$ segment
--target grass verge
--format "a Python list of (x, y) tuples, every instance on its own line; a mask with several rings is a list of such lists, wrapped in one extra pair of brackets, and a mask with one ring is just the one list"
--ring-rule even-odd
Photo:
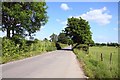
[[(90, 47), (89, 50), (89, 54), (85, 54), (85, 52), (81, 50), (77, 49), (74, 49), (74, 53), (76, 54), (78, 59), (80, 62), (81, 63), (82, 63), (83, 68), (86, 75), (87, 76), (90, 78), (98, 79), (98, 78), (102, 80), (104, 79), (102, 78), (118, 78), (118, 48), (112, 47)], [(112, 53), (112, 57), (110, 59), (110, 57)], [(102, 60), (101, 57), (101, 53), (102, 55)]]

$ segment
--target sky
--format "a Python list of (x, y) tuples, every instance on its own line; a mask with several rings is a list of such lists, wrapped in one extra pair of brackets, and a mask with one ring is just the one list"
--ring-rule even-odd
[[(35, 38), (37, 38), (41, 40), (45, 38), (48, 38), (49, 40), (49, 36), (53, 33), (57, 34), (58, 35), (66, 26), (67, 22), (67, 18), (74, 17), (81, 17), (89, 22), (91, 29), (89, 30), (91, 30), (93, 34), (92, 33), (92, 38), (94, 41), (95, 42), (105, 43), (110, 42), (118, 42), (118, 3), (116, 2), (47, 2), (48, 10), (47, 8), (48, 17), (49, 17), (48, 21), (46, 25), (41, 27), (41, 30), (37, 32)], [(0, 31), (0, 36), (6, 35), (4, 34), (6, 33), (1, 33)]]

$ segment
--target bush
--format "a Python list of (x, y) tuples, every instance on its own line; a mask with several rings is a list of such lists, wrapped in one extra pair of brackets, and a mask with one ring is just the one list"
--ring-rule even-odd
[(76, 47), (77, 49), (85, 51), (87, 53), (89, 53), (89, 46), (85, 44), (81, 44)]
[[(5, 63), (13, 60), (17, 60), (23, 58), (33, 56), (39, 54), (43, 52), (49, 51), (56, 50), (56, 47), (54, 42), (46, 41), (34, 40), (36, 41), (28, 41), (24, 39), (22, 39), (16, 43), (16, 41), (8, 39), (4, 37), (2, 43), (2, 56), (3, 54), (2, 59), (3, 60), (2, 63)], [(16, 38), (15, 40), (17, 40)]]
[(4, 38), (3, 37), (2, 46), (2, 52), (3, 54), (1, 55), (6, 56), (11, 56), (17, 53), (17, 49), (18, 50), (16, 46), (15, 47), (15, 43), (11, 40)]

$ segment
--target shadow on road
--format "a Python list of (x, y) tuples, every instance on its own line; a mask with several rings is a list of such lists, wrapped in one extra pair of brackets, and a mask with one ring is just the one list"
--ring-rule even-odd
[(59, 50), (70, 51), (72, 51), (72, 49), (68, 48), (69, 49), (66, 48), (62, 49), (59, 43), (56, 42), (55, 44), (58, 51)]
[(61, 50), (61, 48), (60, 44), (56, 42), (56, 45), (55, 43), (57, 50)]
[(62, 49), (60, 50), (68, 51), (72, 51), (72, 49)]

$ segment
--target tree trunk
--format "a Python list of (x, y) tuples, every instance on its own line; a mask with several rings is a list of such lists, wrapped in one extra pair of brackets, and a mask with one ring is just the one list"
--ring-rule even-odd
[(12, 30), (12, 39), (14, 36), (14, 27)]
[(10, 30), (11, 29), (7, 28), (7, 38), (10, 38)]
[(73, 49), (77, 47), (79, 44), (78, 42), (72, 49), (73, 52)]

